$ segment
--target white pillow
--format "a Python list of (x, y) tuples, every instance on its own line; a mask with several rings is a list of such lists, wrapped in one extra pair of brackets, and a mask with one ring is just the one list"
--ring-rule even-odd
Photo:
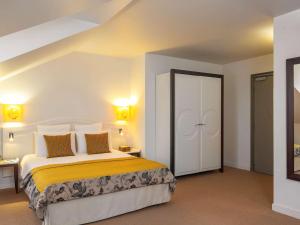
[(52, 136), (59, 135), (65, 135), (71, 133), (71, 148), (73, 153), (76, 154), (76, 145), (75, 136), (75, 132), (54, 132), (48, 133), (38, 132), (34, 132), (35, 154), (36, 153), (38, 156), (43, 157), (47, 157), (48, 155), (47, 147), (46, 142), (44, 138), (44, 135), (48, 135)]
[(62, 124), (60, 125), (38, 125), (37, 128), (37, 132), (47, 133), (51, 133), (56, 132), (54, 133), (61, 132), (70, 132), (71, 130), (71, 125), (69, 124)]
[(94, 124), (78, 124), (74, 125), (74, 128), (75, 132), (97, 132), (101, 131), (103, 126), (102, 123), (96, 123)]
[(85, 134), (99, 134), (108, 133), (108, 140), (109, 148), (110, 152), (112, 150), (111, 137), (111, 132), (109, 131), (100, 131), (96, 132), (76, 132), (77, 148), (77, 152), (80, 153), (87, 153), (87, 147), (86, 143)]

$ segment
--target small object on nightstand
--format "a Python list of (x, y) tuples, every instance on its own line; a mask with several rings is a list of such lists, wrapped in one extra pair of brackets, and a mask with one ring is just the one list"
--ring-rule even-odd
[(18, 159), (4, 160), (0, 160), (0, 168), (9, 167), (13, 167), (14, 169), (14, 173), (15, 189), (17, 194), (19, 191), (19, 159), (17, 158)]
[(131, 149), (131, 147), (129, 146), (119, 146), (119, 151), (125, 152), (129, 152)]
[(128, 152), (126, 152), (127, 154), (138, 157), (141, 157), (141, 149), (135, 148), (137, 149), (133, 148)]

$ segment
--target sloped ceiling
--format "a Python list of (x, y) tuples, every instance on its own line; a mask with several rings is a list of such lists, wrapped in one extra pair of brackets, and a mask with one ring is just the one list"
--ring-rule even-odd
[(129, 4), (133, 0), (98, 0), (97, 4), (91, 4), (88, 8), (76, 13), (57, 18), (46, 22), (5, 35), (0, 37), (0, 63), (16, 57), (64, 39), (68, 37), (73, 36), (87, 30), (100, 26), (111, 19)]
[[(124, 57), (131, 57), (149, 52), (222, 64), (270, 53), (273, 51), (272, 26), (273, 17), (298, 9), (300, 5), (300, 0), (162, 0), (133, 0), (133, 2), (114, 18), (103, 25), (57, 42), (0, 64), (0, 75), (9, 73), (42, 58), (62, 54), (66, 51), (80, 51)], [(0, 36), (6, 35), (19, 30), (28, 28), (54, 19), (79, 13), (96, 4), (101, 0), (11, 0), (1, 2), (0, 13)], [(108, 2), (109, 0), (102, 0)]]
[(22, 30), (31, 27), (62, 17), (74, 14), (87, 9), (93, 4), (97, 3), (97, 0), (36, 0), (6, 0), (0, 2), (0, 19), (1, 23), (0, 30), (0, 36), (2, 36)]

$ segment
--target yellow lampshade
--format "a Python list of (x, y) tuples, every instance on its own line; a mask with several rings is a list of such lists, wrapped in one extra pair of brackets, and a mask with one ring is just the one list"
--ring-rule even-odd
[(4, 122), (21, 122), (23, 121), (23, 117), (24, 109), (23, 104), (6, 104), (4, 105), (3, 106), (3, 118)]
[(121, 122), (125, 123), (129, 120), (130, 110), (130, 106), (115, 106), (116, 119), (118, 123), (123, 123)]
[(132, 113), (134, 106), (137, 102), (137, 98), (134, 96), (130, 98), (124, 98), (116, 99), (113, 104), (114, 106), (116, 117), (116, 124), (119, 125), (126, 125), (133, 115)]
[(126, 125), (129, 119), (130, 115), (130, 105), (128, 101), (128, 99), (124, 98), (122, 99), (116, 99), (114, 102), (114, 106), (116, 118), (116, 124), (119, 125)]

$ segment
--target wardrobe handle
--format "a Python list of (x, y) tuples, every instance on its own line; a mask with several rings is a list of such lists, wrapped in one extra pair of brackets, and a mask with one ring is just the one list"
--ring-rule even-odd
[(203, 123), (199, 123), (195, 125), (197, 126), (201, 126), (208, 125)]

